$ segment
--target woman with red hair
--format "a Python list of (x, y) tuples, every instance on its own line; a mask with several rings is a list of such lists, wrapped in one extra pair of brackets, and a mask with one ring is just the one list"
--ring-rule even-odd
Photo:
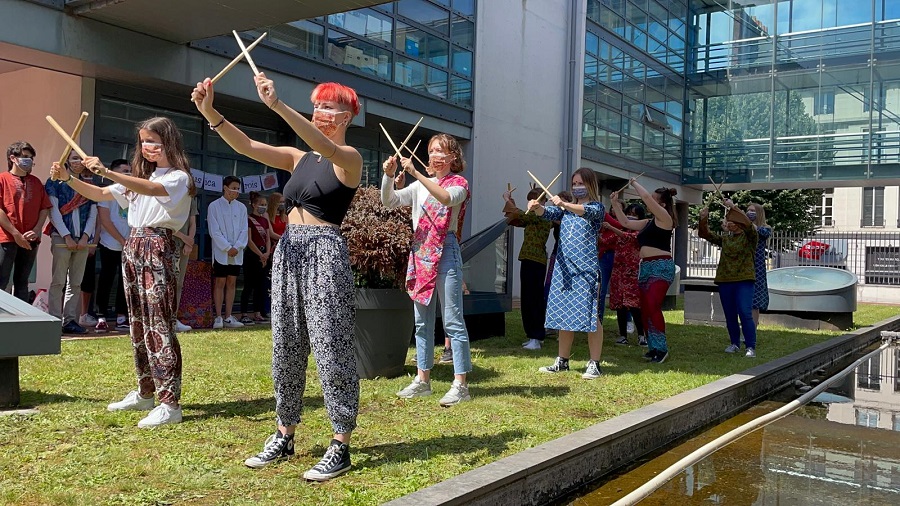
[(197, 84), (192, 94), (192, 100), (214, 130), (237, 152), (272, 167), (290, 172), (291, 176), (283, 191), (288, 213), (288, 224), (275, 250), (272, 268), (272, 324), (273, 346), (272, 372), (275, 390), (277, 429), (266, 441), (262, 452), (245, 460), (247, 467), (259, 468), (294, 455), (294, 431), (301, 420), (308, 359), (311, 350), (317, 363), (326, 409), (332, 423), (333, 437), (323, 458), (303, 475), (307, 480), (326, 481), (349, 470), (351, 466), (349, 447), (351, 433), (355, 429), (359, 403), (359, 379), (356, 368), (354, 336), (355, 295), (346, 242), (339, 229), (360, 183), (363, 160), (358, 151), (345, 143), (346, 131), (352, 119), (360, 110), (355, 90), (336, 83), (319, 84), (310, 95), (314, 110), (311, 122), (279, 99), (272, 80), (261, 73), (254, 77), (260, 99), (283, 119), (313, 149), (307, 153), (291, 146), (272, 146), (251, 139), (213, 108), (213, 87), (209, 79)]

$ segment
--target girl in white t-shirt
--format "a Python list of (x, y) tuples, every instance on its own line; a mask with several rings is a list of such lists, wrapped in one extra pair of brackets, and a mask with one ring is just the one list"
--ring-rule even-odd
[[(139, 150), (135, 150), (131, 176), (106, 169), (97, 157), (88, 157), (82, 162), (89, 169), (117, 184), (101, 188), (86, 184), (75, 178), (64, 179), (58, 164), (54, 163), (50, 177), (60, 179), (82, 195), (94, 201), (115, 200), (123, 208), (127, 208), (131, 233), (123, 248), (123, 270), (139, 389), (128, 393), (123, 400), (109, 405), (109, 411), (130, 410), (152, 410), (137, 425), (142, 428), (181, 422), (182, 412), (179, 402), (181, 391), (182, 361), (180, 346), (175, 334), (176, 309), (175, 304), (176, 254), (173, 233), (181, 228), (188, 217), (192, 196), (195, 192), (181, 133), (169, 118), (155, 117), (138, 124)], [(158, 394), (160, 405), (154, 408), (154, 393)]]

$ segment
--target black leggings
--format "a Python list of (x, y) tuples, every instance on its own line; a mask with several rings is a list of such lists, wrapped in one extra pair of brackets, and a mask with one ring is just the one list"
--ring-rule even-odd
[(264, 315), (265, 312), (266, 302), (268, 294), (270, 281), (268, 273), (271, 263), (267, 263), (266, 267), (263, 267), (258, 256), (251, 251), (246, 253), (245, 252), (243, 270), (244, 270), (244, 283), (240, 303), (241, 313), (248, 314), (248, 308), (252, 297), (254, 311)]
[(627, 336), (627, 329), (628, 313), (630, 312), (638, 335), (643, 336), (644, 334), (643, 325), (641, 317), (641, 312), (640, 308), (621, 308), (616, 310), (618, 327), (620, 336)]
[[(122, 271), (122, 251), (114, 251), (99, 244), (98, 248), (101, 264), (101, 268), (97, 290), (96, 301), (99, 310), (98, 315), (104, 317), (114, 317), (118, 315), (127, 315), (127, 309)], [(110, 294), (115, 284), (115, 315), (108, 312), (109, 308)], [(88, 263), (93, 262), (94, 258), (88, 258)]]

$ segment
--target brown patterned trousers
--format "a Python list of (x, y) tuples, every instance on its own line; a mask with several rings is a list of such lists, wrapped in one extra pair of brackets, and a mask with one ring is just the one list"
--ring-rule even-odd
[(156, 392), (160, 402), (178, 405), (181, 393), (182, 373), (182, 359), (180, 346), (175, 334), (174, 326), (177, 312), (176, 303), (176, 265), (175, 244), (171, 230), (162, 228), (134, 228), (123, 249), (123, 274), (137, 377), (140, 395), (145, 398), (150, 397)]

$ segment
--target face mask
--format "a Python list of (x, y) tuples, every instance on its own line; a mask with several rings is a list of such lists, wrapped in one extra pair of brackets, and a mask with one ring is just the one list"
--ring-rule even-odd
[(29, 157), (21, 157), (17, 159), (17, 163), (20, 169), (27, 173), (31, 172), (33, 168), (33, 158)]
[(227, 198), (235, 198), (239, 195), (239, 190), (235, 190), (228, 187), (223, 188), (223, 195)]
[(755, 220), (757, 215), (755, 211), (749, 211), (745, 214), (747, 214), (747, 216), (751, 221)]
[(315, 108), (312, 118), (312, 121), (317, 128), (327, 137), (333, 136), (337, 130), (339, 125), (336, 122), (336, 115), (342, 112), (331, 110)]
[(153, 163), (157, 162), (161, 159), (162, 155), (162, 144), (158, 143), (148, 142), (142, 142), (141, 144), (142, 156), (148, 161)]
[(588, 196), (588, 192), (586, 187), (582, 186), (576, 186), (572, 188), (571, 193), (575, 199), (580, 199), (584, 198)]
[(267, 210), (267, 206), (260, 206), (256, 208), (256, 210), (257, 214), (262, 215), (266, 214)]
[(284, 204), (279, 204), (277, 207), (277, 209), (278, 213), (282, 213), (284, 212), (286, 208)]
[(430, 167), (437, 171), (444, 169), (454, 158), (452, 154), (433, 153), (429, 153), (429, 163)]

